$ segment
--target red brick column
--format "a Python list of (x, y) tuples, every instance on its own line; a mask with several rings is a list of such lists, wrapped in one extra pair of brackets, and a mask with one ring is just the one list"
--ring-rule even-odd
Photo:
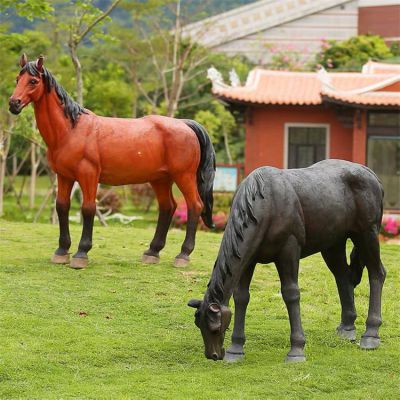
[(354, 113), (353, 130), (352, 153), (352, 161), (358, 163), (366, 165), (367, 138), (366, 129), (367, 124), (366, 111), (364, 110), (358, 110)]

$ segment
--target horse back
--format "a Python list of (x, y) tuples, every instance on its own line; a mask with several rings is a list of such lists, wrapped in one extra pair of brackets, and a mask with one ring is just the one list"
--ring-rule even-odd
[(263, 229), (264, 241), (271, 249), (264, 251), (265, 258), (271, 256), (274, 250), (279, 248), (291, 235), (295, 236), (302, 249), (302, 256), (306, 256), (320, 251), (333, 245), (342, 239), (349, 237), (354, 233), (372, 229), (377, 230), (381, 222), (383, 193), (382, 186), (375, 174), (369, 169), (361, 165), (341, 160), (326, 160), (307, 168), (284, 170), (268, 167), (262, 167), (252, 173), (248, 178), (248, 184), (255, 179), (261, 180), (259, 187), (262, 192), (262, 198), (256, 199), (253, 207)]

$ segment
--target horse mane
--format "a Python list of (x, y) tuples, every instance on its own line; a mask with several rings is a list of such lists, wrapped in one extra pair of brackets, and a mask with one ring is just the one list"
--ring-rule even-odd
[(32, 61), (25, 64), (20, 73), (20, 75), (26, 72), (33, 76), (37, 77), (41, 76), (44, 81), (47, 91), (50, 92), (54, 88), (55, 91), (63, 107), (65, 116), (71, 121), (73, 127), (75, 126), (78, 120), (80, 115), (84, 113), (87, 114), (87, 111), (79, 104), (71, 98), (62, 86), (58, 84), (58, 83), (52, 74), (44, 67), (41, 73), (37, 68), (35, 62)]
[(209, 301), (217, 301), (222, 302), (224, 295), (224, 285), (227, 275), (231, 276), (233, 266), (232, 262), (235, 258), (240, 260), (242, 256), (239, 247), (241, 242), (243, 242), (246, 229), (251, 224), (259, 224), (254, 212), (254, 203), (257, 197), (265, 199), (265, 176), (263, 176), (261, 167), (252, 174), (244, 180), (235, 193), (228, 222), (224, 233), (217, 259), (214, 265), (212, 276), (208, 284), (208, 290), (207, 292)]

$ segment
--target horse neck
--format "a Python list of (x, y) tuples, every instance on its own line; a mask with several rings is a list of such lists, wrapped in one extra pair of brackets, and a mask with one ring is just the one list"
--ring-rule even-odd
[(232, 295), (238, 283), (243, 271), (244, 266), (240, 259), (231, 254), (227, 254), (222, 243), (212, 274), (205, 297), (208, 303), (215, 303), (227, 306)]
[(57, 95), (54, 89), (49, 92), (45, 92), (41, 98), (36, 102), (34, 104), (34, 109), (37, 126), (46, 144), (50, 151), (56, 149), (62, 137), (71, 131), (72, 127), (70, 122), (65, 116), (63, 108)]

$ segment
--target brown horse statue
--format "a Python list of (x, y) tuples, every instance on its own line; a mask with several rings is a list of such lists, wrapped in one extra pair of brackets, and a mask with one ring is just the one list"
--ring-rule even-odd
[[(177, 119), (160, 116), (149, 116), (137, 119), (108, 118), (97, 115), (76, 103), (56, 81), (52, 74), (43, 66), (43, 55), (34, 62), (28, 62), (25, 53), (20, 60), (21, 69), (14, 92), (9, 101), (9, 109), (14, 114), (19, 114), (26, 105), (33, 103), (37, 126), (47, 146), (48, 163), (57, 175), (58, 187), (56, 206), (60, 227), (59, 246), (52, 258), (52, 262), (58, 264), (69, 264), (73, 268), (85, 268), (88, 263), (88, 252), (92, 246), (93, 223), (96, 210), (96, 195), (98, 184), (121, 185), (150, 182), (156, 194), (159, 205), (159, 215), (155, 235), (142, 259), (146, 263), (159, 263), (159, 252), (165, 246), (166, 236), (176, 205), (172, 192), (172, 184), (176, 183), (187, 203), (188, 215), (186, 234), (180, 253), (175, 259), (175, 266), (185, 266), (194, 247), (197, 226), (200, 215), (207, 226), (212, 227), (213, 185), (215, 170), (215, 154), (206, 130), (195, 121)], [(82, 211), (83, 228), (78, 250), (70, 262), (69, 251), (71, 243), (68, 218), (71, 192), (74, 182), (79, 182), (83, 195)]]

